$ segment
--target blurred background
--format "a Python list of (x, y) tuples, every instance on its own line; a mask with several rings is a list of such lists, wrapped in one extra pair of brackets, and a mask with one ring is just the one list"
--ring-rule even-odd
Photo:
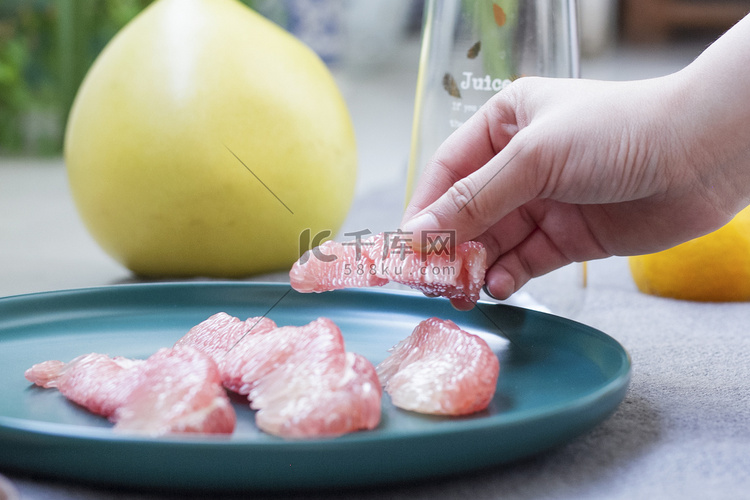
[[(112, 36), (153, 0), (1, 0), (0, 5), (0, 157), (61, 155), (65, 120), (76, 91), (89, 66)], [(678, 69), (695, 57), (707, 44), (750, 10), (750, 0), (578, 0), (583, 77), (610, 79), (631, 79), (654, 76)], [(248, 5), (292, 32), (315, 50), (336, 73), (344, 86), (349, 82), (365, 79), (368, 73), (387, 71), (395, 66), (410, 68), (416, 74), (423, 2), (419, 0), (242, 0)]]

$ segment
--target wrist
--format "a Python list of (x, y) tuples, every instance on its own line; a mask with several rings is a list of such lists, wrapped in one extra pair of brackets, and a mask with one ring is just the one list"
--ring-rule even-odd
[(683, 70), (664, 78), (665, 96), (661, 107), (665, 122), (671, 124), (669, 133), (662, 134), (671, 155), (669, 160), (679, 175), (685, 176), (685, 172), (693, 173), (695, 187), (719, 214), (725, 218), (735, 214), (750, 203), (750, 77), (750, 61), (743, 68), (735, 70), (728, 57), (715, 50), (703, 55)]
[(704, 186), (710, 187), (718, 202), (728, 211), (733, 214), (750, 204), (750, 16), (742, 20), (701, 54), (697, 59), (683, 70), (673, 75), (678, 92), (685, 97), (679, 111), (682, 119), (692, 123), (686, 139), (693, 142), (689, 147), (692, 161), (699, 170)]

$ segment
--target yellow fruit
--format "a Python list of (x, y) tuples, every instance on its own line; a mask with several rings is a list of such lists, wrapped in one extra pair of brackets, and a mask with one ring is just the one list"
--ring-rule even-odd
[(213, 276), (236, 277), (286, 268), (300, 255), (300, 234), (307, 229), (312, 236), (328, 230), (334, 235), (347, 215), (353, 196), (357, 162), (354, 133), (348, 111), (332, 76), (320, 59), (298, 40), (235, 0), (158, 0), (138, 16), (110, 42), (90, 70), (76, 96), (66, 131), (65, 156), (72, 194), (86, 226), (105, 251), (140, 276)]
[(720, 302), (727, 301), (750, 301), (750, 206), (738, 214), (731, 222), (714, 232), (658, 253), (628, 258), (631, 272), (637, 286), (642, 292), (654, 295), (687, 300)]

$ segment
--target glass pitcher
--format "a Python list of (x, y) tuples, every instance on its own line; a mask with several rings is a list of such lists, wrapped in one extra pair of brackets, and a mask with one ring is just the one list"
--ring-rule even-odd
[[(522, 76), (579, 77), (578, 40), (575, 0), (427, 0), (425, 6), (420, 63), (417, 84), (411, 147), (406, 186), (407, 202), (411, 195), (423, 168), (440, 144), (496, 93), (500, 92), (514, 80)], [(585, 285), (585, 264), (570, 266), (533, 280), (511, 299), (516, 303), (571, 316), (580, 309)]]

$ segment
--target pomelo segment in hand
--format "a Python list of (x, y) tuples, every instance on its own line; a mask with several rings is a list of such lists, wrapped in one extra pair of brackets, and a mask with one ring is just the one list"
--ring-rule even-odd
[(421, 322), (410, 336), (400, 342), (390, 350), (391, 355), (376, 367), (379, 378), (394, 405), (403, 409), (421, 413), (447, 415), (464, 415), (481, 411), (488, 406), (494, 395), (499, 374), (499, 360), (485, 341), (479, 337), (464, 331), (451, 321), (437, 318), (430, 318)]
[(453, 253), (449, 251), (420, 254), (415, 253), (405, 240), (398, 241), (396, 232), (377, 234), (369, 238), (342, 243), (329, 241), (305, 253), (292, 267), (290, 274), (290, 284), (296, 290), (304, 293), (329, 291), (336, 289), (385, 285), (391, 281), (409, 286), (427, 294), (476, 302), (483, 286), (486, 269), (486, 251), (481, 243), (472, 241), (457, 245)]
[(303, 231), (336, 233), (347, 214), (353, 197), (357, 163), (355, 136), (348, 109), (331, 74), (319, 57), (290, 34), (235, 0), (159, 0), (148, 7), (115, 36), (94, 63), (78, 91), (67, 124), (64, 151), (72, 194), (85, 226), (108, 254), (140, 276), (203, 276), (238, 277), (287, 268), (300, 256), (299, 237)]

